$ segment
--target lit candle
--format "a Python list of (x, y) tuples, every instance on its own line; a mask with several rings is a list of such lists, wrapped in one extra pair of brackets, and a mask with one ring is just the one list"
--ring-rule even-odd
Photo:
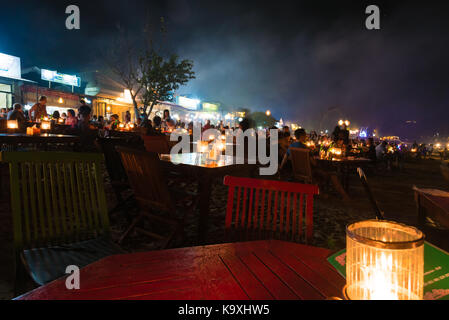
[(47, 121), (43, 121), (41, 124), (41, 130), (50, 130), (51, 128), (51, 123)]
[(346, 294), (348, 298), (356, 300), (418, 300), (423, 298), (424, 264), (424, 235), (418, 229), (393, 222), (374, 220), (370, 220), (352, 224), (347, 227), (347, 244), (346, 263), (347, 283)]
[(216, 146), (217, 150), (221, 152), (225, 150), (225, 144), (222, 142), (220, 141), (215, 143), (215, 148)]
[(206, 141), (197, 141), (197, 152), (202, 153), (206, 153), (208, 150), (208, 142)]
[(18, 121), (16, 120), (7, 120), (7, 128), (10, 129), (18, 129)]

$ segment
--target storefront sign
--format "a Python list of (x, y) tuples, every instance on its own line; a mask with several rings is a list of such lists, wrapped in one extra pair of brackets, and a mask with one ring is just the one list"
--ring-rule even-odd
[(57, 71), (48, 70), (46, 69), (42, 69), (41, 72), (41, 76), (42, 80), (64, 84), (72, 86), (77, 86), (78, 88), (81, 84), (81, 78), (74, 75), (70, 75), (58, 73)]
[(219, 107), (219, 105), (218, 104), (208, 103), (203, 103), (203, 111), (215, 112), (218, 111)]
[(1, 53), (0, 54), (0, 76), (10, 78), (20, 79), (21, 77), (21, 67), (20, 58), (13, 56)]
[(178, 97), (178, 104), (183, 107), (192, 110), (197, 110), (200, 102), (200, 100), (183, 97), (179, 96), (181, 97)]

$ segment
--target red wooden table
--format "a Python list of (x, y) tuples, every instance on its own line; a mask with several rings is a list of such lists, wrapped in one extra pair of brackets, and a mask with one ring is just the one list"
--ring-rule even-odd
[(331, 252), (325, 249), (275, 240), (246, 242), (138, 253), (110, 256), (80, 270), (80, 290), (68, 290), (65, 286), (65, 278), (61, 278), (24, 295), (18, 299), (106, 300), (112, 299), (151, 300), (271, 300), (275, 299), (288, 300), (300, 299), (317, 300), (335, 296), (340, 298), (345, 281), (325, 260)]

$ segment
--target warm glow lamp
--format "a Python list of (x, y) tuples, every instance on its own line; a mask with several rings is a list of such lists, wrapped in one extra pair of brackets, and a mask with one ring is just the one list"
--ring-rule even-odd
[(201, 153), (205, 153), (209, 151), (208, 148), (209, 150), (209, 145), (207, 141), (199, 141), (201, 140), (197, 141), (197, 152)]
[(51, 128), (51, 123), (48, 121), (42, 121), (40, 129), (45, 131), (46, 130), (50, 130)]
[(7, 127), (8, 129), (12, 129), (13, 130), (18, 129), (18, 121), (16, 120), (7, 120)]
[(345, 288), (345, 294), (348, 299), (357, 300), (419, 300), (423, 298), (424, 267), (424, 234), (416, 228), (394, 222), (381, 220), (370, 220), (355, 223), (347, 227), (347, 241), (346, 264), (347, 284)]

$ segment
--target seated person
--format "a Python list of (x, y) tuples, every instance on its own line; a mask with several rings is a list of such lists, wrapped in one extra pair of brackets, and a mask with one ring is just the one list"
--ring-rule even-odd
[(52, 115), (52, 119), (56, 120), (56, 121), (60, 118), (60, 114), (59, 111), (55, 110), (57, 111), (54, 111)]
[(282, 170), (286, 164), (290, 156), (290, 148), (298, 148), (307, 149), (307, 147), (305, 143), (307, 137), (306, 133), (304, 129), (297, 129), (294, 133), (296, 140), (296, 141), (289, 145), (284, 155), (280, 166), (280, 170)]
[(73, 109), (69, 109), (68, 112), (67, 118), (66, 119), (65, 124), (71, 127), (71, 128), (75, 128), (78, 122), (78, 120), (75, 115), (75, 111)]
[(387, 152), (387, 143), (386, 141), (382, 141), (375, 149), (376, 155), (377, 160), (384, 160)]
[(7, 115), (7, 120), (17, 120), (18, 125), (18, 129), (21, 131), (25, 131), (26, 125), (26, 119), (24, 114), (23, 113), (23, 108), (21, 104), (17, 103), (15, 103), (13, 109), (14, 110), (9, 111)]
[(367, 158), (373, 160), (371, 161), (376, 161), (377, 159), (376, 152), (376, 148), (374, 143), (374, 139), (373, 138), (369, 138), (367, 143), (368, 151), (366, 152), (366, 156)]
[(152, 122), (150, 121), (146, 121), (146, 134), (151, 136), (158, 135), (163, 135), (163, 133), (161, 131), (161, 127), (162, 121), (161, 117), (157, 116), (155, 116)]
[[(351, 201), (348, 195), (345, 191), (338, 178), (337, 174), (333, 172), (329, 172), (318, 167), (316, 160), (312, 156), (310, 159), (313, 175), (323, 179), (327, 181), (327, 179), (331, 181), (336, 191), (342, 196), (345, 201)], [(280, 166), (279, 171), (282, 170), (290, 156), (290, 148), (295, 148), (308, 149), (305, 144), (307, 137), (307, 135), (304, 129), (297, 129), (294, 134), (297, 141), (291, 144), (286, 153), (284, 157)]]
[(68, 134), (76, 135), (80, 137), (79, 151), (88, 152), (96, 152), (97, 149), (94, 143), (95, 140), (98, 135), (96, 128), (90, 123), (91, 115), (91, 109), (88, 105), (83, 105), (78, 109), (80, 119), (79, 120), (74, 128), (70, 128), (65, 132)]

